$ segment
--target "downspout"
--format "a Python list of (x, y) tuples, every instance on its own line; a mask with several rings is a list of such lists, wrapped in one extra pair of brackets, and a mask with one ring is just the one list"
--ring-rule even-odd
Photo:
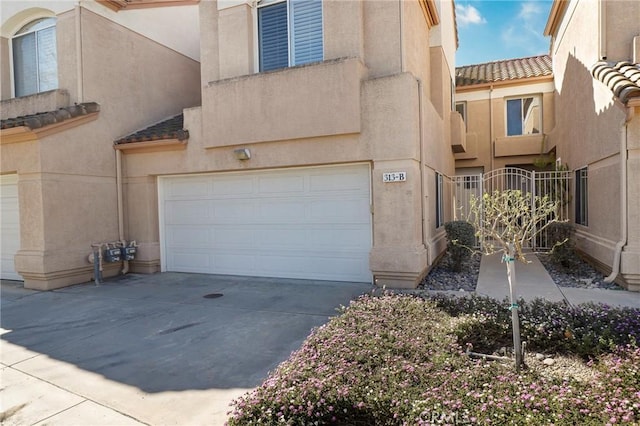
[(79, 1), (75, 7), (75, 18), (76, 52), (76, 67), (77, 79), (76, 77), (77, 102), (80, 103), (84, 102), (83, 71), (83, 63), (82, 40), (82, 7)]
[(620, 271), (621, 256), (622, 248), (626, 245), (628, 236), (627, 211), (627, 206), (628, 202), (627, 197), (627, 146), (628, 124), (634, 116), (634, 107), (627, 107), (627, 112), (625, 122), (621, 133), (620, 154), (620, 200), (621, 222), (621, 240), (616, 244), (611, 274), (603, 280), (609, 284), (615, 280)]
[(404, 16), (403, 5), (403, 0), (398, 0), (399, 8), (399, 23), (400, 29), (399, 33), (400, 53), (400, 71), (405, 73), (404, 57), (404, 53), (403, 48), (404, 44), (403, 29)]
[(607, 26), (606, 22), (607, 18), (606, 9), (607, 6), (605, 1), (598, 2), (599, 8), (599, 20), (598, 24), (599, 38), (599, 55), (598, 60), (606, 60), (607, 58), (606, 34)]
[(422, 244), (427, 251), (427, 261), (430, 266), (432, 260), (430, 254), (431, 254), (427, 242), (426, 209), (426, 201), (425, 186), (424, 182), (425, 178), (425, 162), (423, 145), (424, 141), (424, 130), (423, 107), (423, 97), (422, 99), (423, 88), (422, 79), (416, 78), (418, 90), (419, 123), (419, 149), (420, 183), (421, 205)]
[(494, 128), (493, 105), (493, 84), (491, 84), (489, 91), (489, 98), (490, 106), (489, 110), (490, 118), (490, 171), (494, 170), (494, 158), (495, 154), (494, 139)]
[[(115, 149), (116, 155), (116, 176), (117, 198), (118, 227), (119, 241), (126, 247), (126, 242), (124, 238), (124, 213), (123, 202), (122, 167), (122, 153), (120, 149)], [(128, 273), (129, 269), (129, 261), (123, 259), (123, 267), (121, 271), (123, 275)]]

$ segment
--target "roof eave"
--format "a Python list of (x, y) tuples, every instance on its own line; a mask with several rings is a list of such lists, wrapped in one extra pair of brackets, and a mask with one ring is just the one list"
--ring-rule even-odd
[(434, 0), (419, 0), (420, 5), (428, 25), (429, 30), (434, 26), (439, 24), (440, 22), (436, 5)]
[(117, 12), (123, 10), (131, 10), (148, 8), (194, 5), (199, 3), (199, 0), (139, 0), (135, 2), (132, 2), (124, 0), (97, 0), (98, 3), (102, 4), (108, 8)]
[(520, 85), (537, 83), (548, 82), (553, 82), (553, 75), (551, 74), (549, 75), (539, 76), (505, 80), (469, 85), (460, 86), (456, 86), (456, 93), (470, 92), (471, 91), (489, 89), (499, 87), (503, 87)]
[(99, 114), (99, 112), (88, 113), (88, 114), (70, 118), (64, 121), (44, 126), (36, 129), (32, 129), (27, 126), (22, 126), (5, 129), (0, 130), (0, 144), (7, 144), (31, 141), (36, 141), (48, 136), (73, 128), (97, 119)]
[(554, 0), (550, 12), (548, 20), (543, 33), (546, 36), (555, 36), (564, 16), (568, 6), (569, 2), (568, 0)]
[(114, 149), (119, 150), (125, 153), (155, 152), (181, 150), (185, 149), (188, 141), (188, 139), (183, 139), (171, 138), (169, 139), (162, 139), (150, 141), (136, 142), (131, 142), (114, 144)]

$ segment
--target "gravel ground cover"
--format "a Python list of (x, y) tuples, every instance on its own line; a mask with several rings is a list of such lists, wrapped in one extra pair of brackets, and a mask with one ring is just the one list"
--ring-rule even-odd
[[(475, 291), (480, 267), (481, 256), (475, 253), (461, 272), (452, 272), (449, 267), (450, 258), (446, 253), (431, 270), (421, 283), (418, 289), (441, 291), (460, 291), (471, 292)], [(605, 276), (597, 271), (589, 264), (581, 259), (577, 259), (574, 267), (570, 271), (553, 262), (549, 254), (543, 253), (535, 254), (548, 272), (553, 280), (558, 286), (591, 289), (601, 289), (622, 290), (620, 286), (614, 283), (608, 283), (604, 281)]]

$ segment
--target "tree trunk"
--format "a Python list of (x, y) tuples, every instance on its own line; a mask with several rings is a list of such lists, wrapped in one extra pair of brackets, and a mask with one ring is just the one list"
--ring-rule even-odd
[(519, 316), (519, 308), (515, 296), (516, 275), (515, 274), (515, 249), (513, 244), (509, 243), (508, 246), (508, 252), (505, 256), (504, 259), (506, 263), (510, 294), (510, 301), (511, 305), (510, 308), (512, 317), (513, 339), (516, 366), (516, 370), (519, 370), (522, 364), (522, 348), (520, 335)]

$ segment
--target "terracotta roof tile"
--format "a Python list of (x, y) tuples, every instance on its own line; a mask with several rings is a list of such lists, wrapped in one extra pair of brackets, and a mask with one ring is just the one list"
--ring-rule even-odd
[(77, 104), (52, 111), (44, 112), (0, 120), (0, 129), (7, 129), (17, 127), (27, 127), (32, 130), (34, 130), (75, 117), (92, 113), (100, 111), (99, 103), (91, 102)]
[(629, 62), (620, 62), (616, 63), (604, 62), (598, 62), (592, 68), (592, 76), (607, 86), (621, 102), (626, 103), (630, 98), (640, 97), (640, 64), (636, 64)]
[(538, 56), (497, 61), (487, 63), (463, 66), (456, 68), (456, 86), (458, 87), (514, 80), (533, 77), (547, 76), (552, 75), (552, 62), (549, 55)]
[(189, 138), (189, 134), (188, 130), (184, 129), (184, 114), (180, 114), (138, 131), (134, 133), (119, 139), (114, 142), (116, 144), (121, 144), (169, 139), (177, 139), (181, 141), (185, 140)]

